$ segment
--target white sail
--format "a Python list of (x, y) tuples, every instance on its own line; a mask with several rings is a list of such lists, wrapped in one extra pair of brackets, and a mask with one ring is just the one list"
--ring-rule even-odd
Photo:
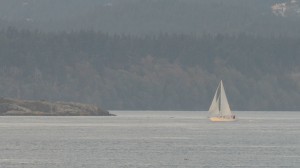
[(230, 109), (230, 108), (226, 95), (225, 90), (223, 84), (223, 82), (221, 81), (217, 89), (210, 107), (209, 109), (210, 117), (221, 116), (232, 116), (233, 114)]
[(216, 91), (210, 107), (209, 110), (210, 116), (219, 116), (220, 114), (220, 105), (219, 107), (220, 101), (219, 103), (220, 98), (219, 100), (220, 94), (219, 95), (220, 91), (220, 83)]
[(222, 116), (231, 116), (232, 114), (227, 98), (223, 84), (222, 80), (220, 83), (221, 83), (221, 93), (220, 100), (221, 98), (220, 108), (220, 112)]

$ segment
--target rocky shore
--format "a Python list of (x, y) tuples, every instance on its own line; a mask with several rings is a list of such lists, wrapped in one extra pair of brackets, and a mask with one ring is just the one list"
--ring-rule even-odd
[(14, 99), (0, 98), (0, 115), (3, 116), (112, 116), (114, 115), (109, 113), (109, 112), (98, 107), (97, 106), (79, 103), (67, 102), (56, 102), (40, 101), (36, 101), (22, 100)]

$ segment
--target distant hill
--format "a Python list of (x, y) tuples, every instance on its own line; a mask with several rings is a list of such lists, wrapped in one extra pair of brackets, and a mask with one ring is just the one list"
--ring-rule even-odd
[[(240, 33), (242, 32), (261, 35), (268, 35), (279, 34), (295, 36), (300, 34), (300, 15), (297, 14), (299, 11), (297, 7), (298, 0), (225, 0), (127, 0), (29, 0), (0, 0), (0, 21), (2, 25), (13, 26), (21, 28), (39, 29), (46, 31), (53, 31), (62, 30), (66, 31), (79, 30), (99, 30), (104, 32), (122, 34), (154, 34), (163, 32), (174, 33), (195, 33), (199, 34), (206, 33)], [(280, 13), (280, 4), (275, 13), (272, 7), (276, 4), (287, 3), (286, 15), (283, 18)]]
[(122, 110), (207, 110), (217, 83), (223, 79), (231, 106), (235, 110), (299, 110), (300, 90), (300, 28), (300, 0), (0, 0), (0, 96), (22, 99), (76, 102), (92, 104), (100, 104), (109, 109)]

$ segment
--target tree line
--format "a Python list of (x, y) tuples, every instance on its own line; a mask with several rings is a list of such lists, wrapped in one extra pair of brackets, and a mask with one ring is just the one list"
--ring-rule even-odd
[(131, 35), (107, 34), (102, 32), (90, 31), (56, 32), (47, 33), (36, 30), (21, 30), (11, 27), (0, 30), (0, 92), (2, 97), (26, 99), (58, 101), (69, 101), (95, 104), (107, 109), (124, 110), (207, 110), (219, 80), (223, 80), (230, 104), (233, 110), (299, 110), (300, 90), (300, 38), (283, 36), (264, 37), (242, 33), (233, 35), (204, 33), (200, 35), (186, 34), (175, 34), (162, 33), (154, 35), (137, 36)]

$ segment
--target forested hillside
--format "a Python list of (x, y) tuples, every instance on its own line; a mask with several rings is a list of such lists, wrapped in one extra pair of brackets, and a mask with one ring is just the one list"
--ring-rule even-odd
[(277, 34), (293, 36), (299, 36), (300, 32), (300, 20), (299, 0), (297, 0), (293, 6), (286, 9), (279, 10), (279, 12), (286, 11), (286, 15), (279, 16), (274, 14), (271, 7), (277, 3), (291, 3), (291, 0), (193, 0), (0, 0), (0, 26), (12, 26), (29, 29), (47, 31), (54, 32), (52, 31), (92, 30), (106, 32), (113, 34), (132, 34), (136, 35), (151, 34), (151, 35), (163, 32), (176, 33), (194, 33), (200, 35), (203, 33), (211, 33), (234, 34), (243, 32), (260, 35), (272, 35)]
[(71, 101), (95, 104), (108, 109), (117, 109), (128, 110), (132, 109), (151, 110), (207, 110), (219, 80), (223, 79), (229, 100), (233, 110), (299, 110), (300, 90), (300, 38), (283, 36), (263, 37), (241, 33), (233, 35), (226, 35), (205, 33), (201, 35), (162, 33), (155, 35), (140, 36), (111, 34), (91, 31), (83, 31), (48, 33), (37, 31), (21, 30), (13, 28), (0, 30), (0, 92), (2, 97), (57, 101)]

